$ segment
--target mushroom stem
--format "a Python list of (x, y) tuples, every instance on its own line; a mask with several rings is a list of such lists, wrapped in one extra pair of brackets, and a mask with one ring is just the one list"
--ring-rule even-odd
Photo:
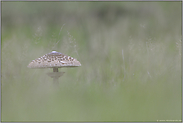
[(53, 83), (57, 86), (59, 85), (58, 77), (54, 77), (53, 79)]
[[(54, 77), (53, 78), (53, 83), (57, 85), (58, 87), (59, 83), (58, 78), (60, 78), (56, 76)], [(53, 70), (53, 72), (58, 72), (58, 68), (56, 67), (54, 67)]]
[(54, 67), (53, 70), (53, 72), (58, 72), (58, 68), (56, 67)]
[(66, 72), (50, 72), (46, 74), (51, 77), (52, 79), (53, 77), (53, 81), (54, 85), (58, 86), (59, 84), (59, 80), (58, 82), (59, 78), (60, 77)]

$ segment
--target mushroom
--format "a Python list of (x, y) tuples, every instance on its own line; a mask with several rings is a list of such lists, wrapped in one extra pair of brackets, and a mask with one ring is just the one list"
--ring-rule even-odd
[(58, 68), (67, 67), (76, 67), (81, 66), (81, 63), (75, 59), (70, 56), (65, 55), (61, 53), (55, 51), (51, 51), (53, 52), (43, 55), (45, 56), (39, 57), (39, 58), (32, 61), (27, 67), (30, 68), (53, 68), (53, 72), (49, 73), (46, 74), (51, 77), (52, 78), (53, 78), (54, 83), (57, 83), (58, 85), (58, 78), (64, 74), (66, 72), (58, 72)]

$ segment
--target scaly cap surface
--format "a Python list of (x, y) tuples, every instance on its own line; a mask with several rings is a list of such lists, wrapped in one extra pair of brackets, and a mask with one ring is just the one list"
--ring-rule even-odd
[(43, 55), (45, 56), (39, 57), (39, 58), (32, 61), (27, 67), (32, 68), (52, 68), (57, 67), (55, 68), (66, 67), (74, 67), (81, 66), (81, 63), (75, 59), (70, 56), (65, 55), (61, 53), (55, 51), (51, 51), (53, 52)]

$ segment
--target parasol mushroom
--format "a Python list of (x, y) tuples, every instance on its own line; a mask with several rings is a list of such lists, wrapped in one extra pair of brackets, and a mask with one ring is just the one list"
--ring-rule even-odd
[(30, 68), (53, 68), (53, 72), (49, 73), (46, 74), (51, 77), (52, 78), (53, 78), (54, 83), (57, 83), (58, 85), (58, 78), (64, 74), (66, 72), (58, 72), (58, 68), (67, 67), (76, 67), (81, 66), (81, 63), (75, 59), (71, 57), (55, 51), (51, 51), (53, 52), (43, 55), (45, 56), (39, 57), (39, 58), (32, 61), (27, 67)]

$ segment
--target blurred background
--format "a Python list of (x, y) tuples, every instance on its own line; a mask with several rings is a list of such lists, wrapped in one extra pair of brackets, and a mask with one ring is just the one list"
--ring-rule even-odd
[[(2, 102), (2, 112), (2, 121), (76, 121), (142, 121), (181, 120), (181, 2), (81, 2), (6, 2), (2, 1), (1, 6), (2, 27), (1, 58)], [(52, 69), (31, 69), (26, 67), (31, 61), (51, 52), (53, 50), (72, 56), (81, 62), (82, 66), (75, 68), (62, 68), (58, 70), (65, 73), (59, 80), (59, 87), (54, 87), (52, 78), (45, 74), (52, 71)]]

